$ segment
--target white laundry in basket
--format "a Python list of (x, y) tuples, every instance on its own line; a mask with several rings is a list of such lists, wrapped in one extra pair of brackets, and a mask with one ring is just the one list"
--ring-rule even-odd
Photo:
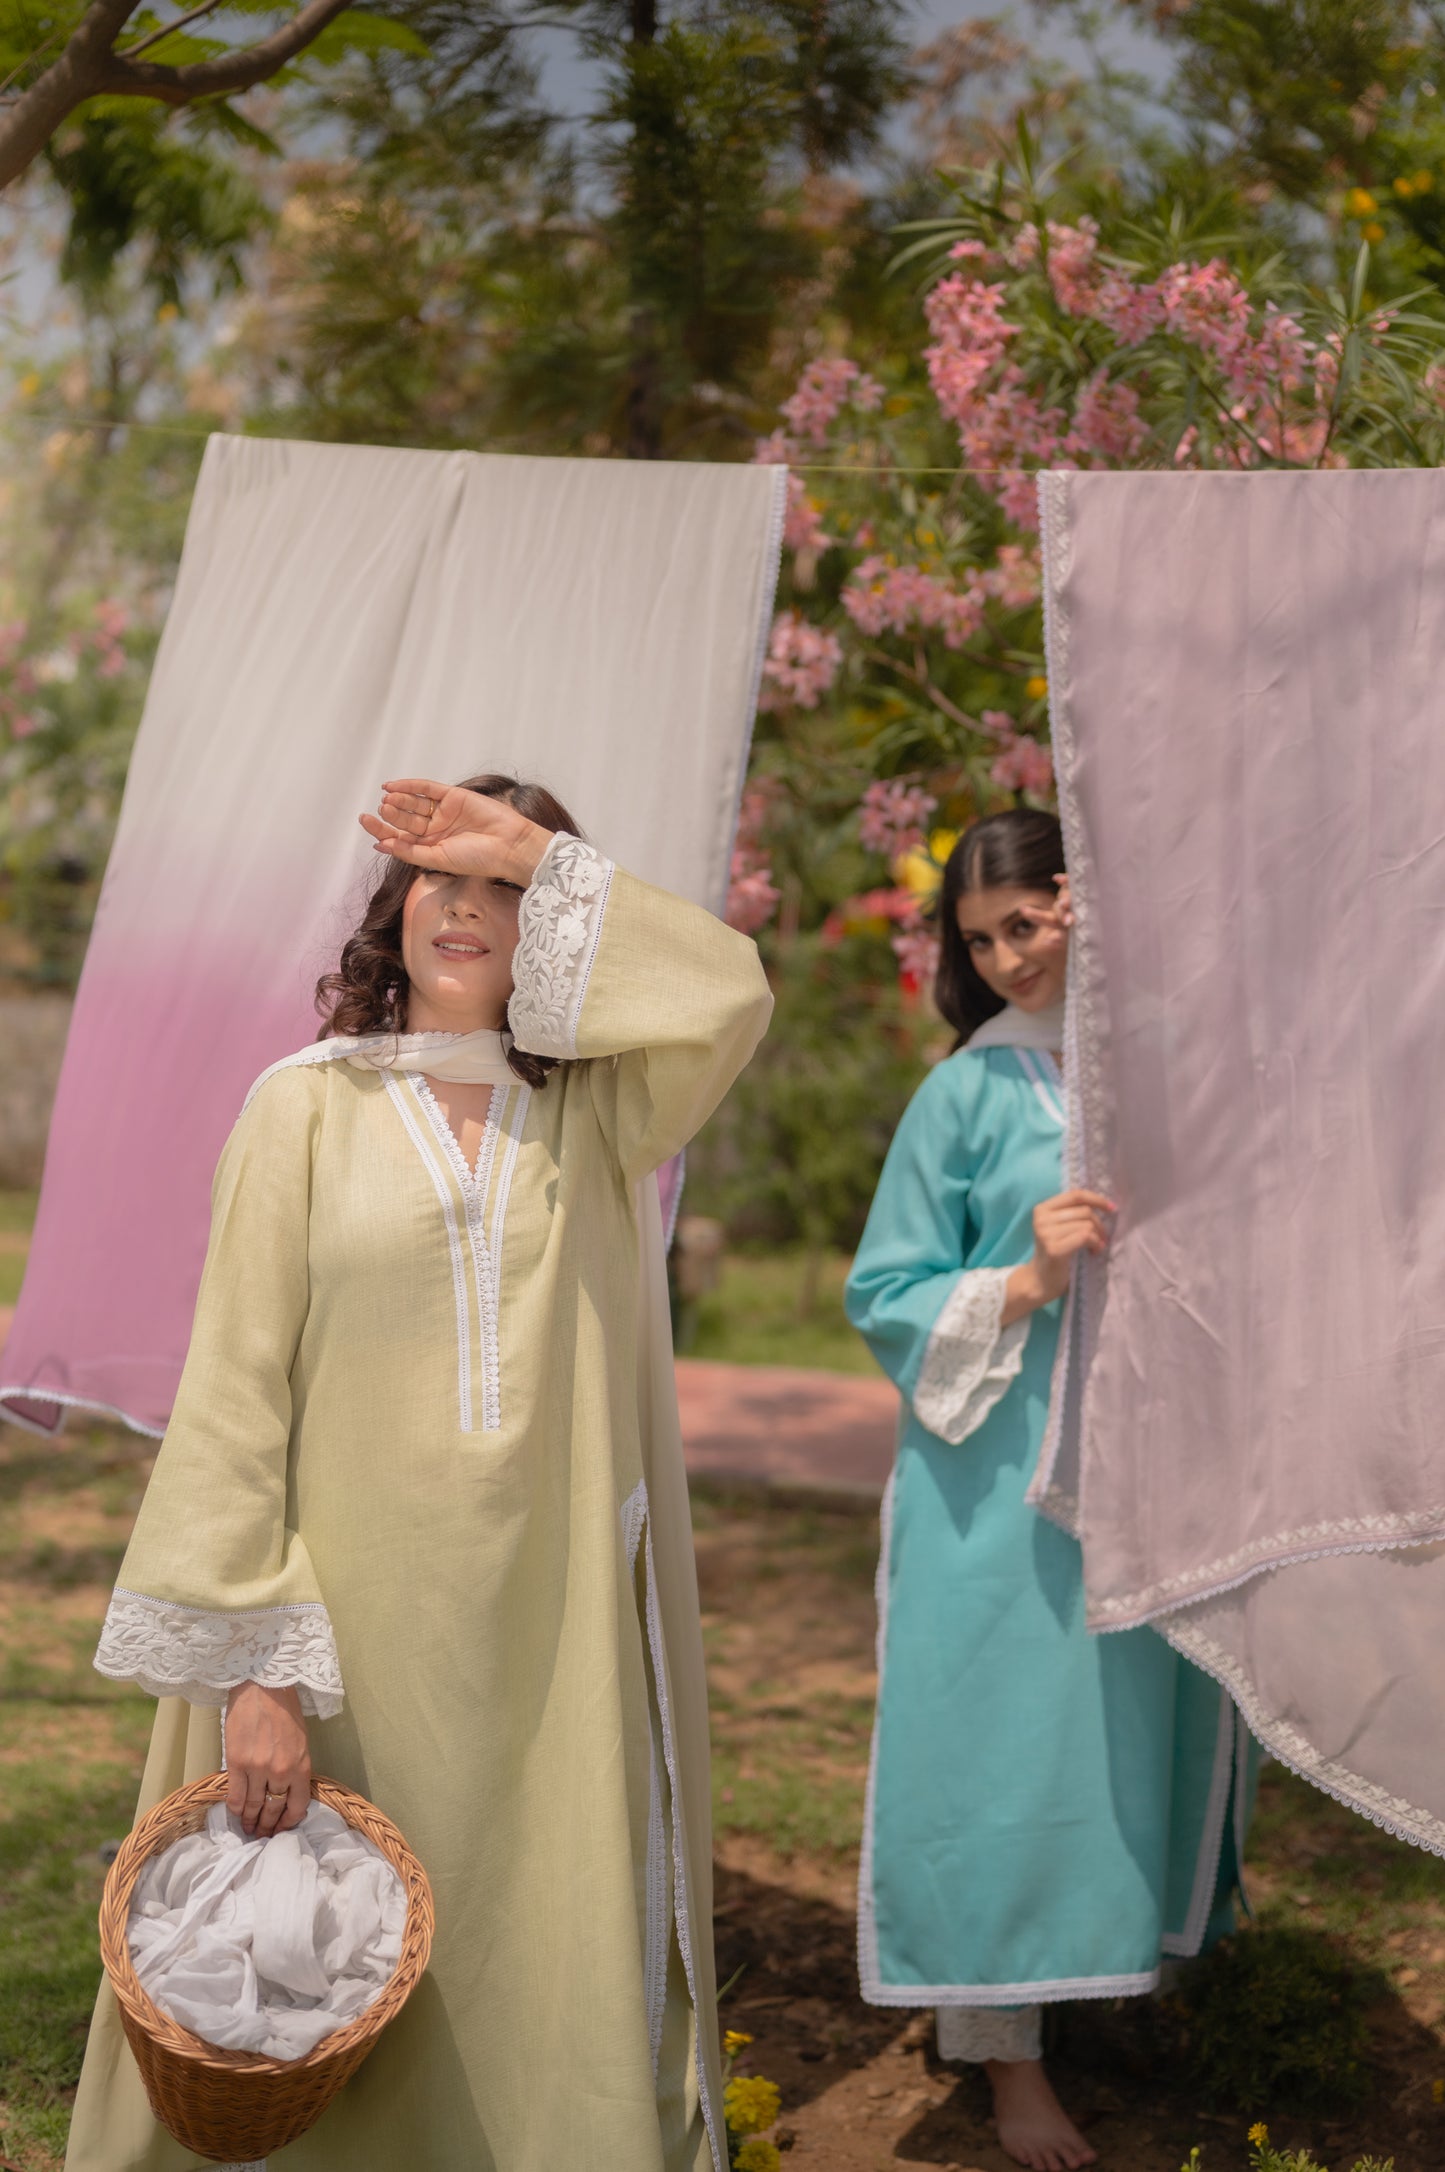
[(354, 2020), (384, 1989), (399, 1961), (407, 1911), (405, 1885), (382, 1853), (336, 1812), (313, 1800), (300, 1826), (267, 1838), (250, 1838), (222, 1803), (212, 1807), (201, 1830), (177, 1841), (147, 1863), (134, 1888), (126, 1935), (138, 1979), (156, 2006), (209, 2043), (287, 2060), (306, 2055), (322, 2037)]

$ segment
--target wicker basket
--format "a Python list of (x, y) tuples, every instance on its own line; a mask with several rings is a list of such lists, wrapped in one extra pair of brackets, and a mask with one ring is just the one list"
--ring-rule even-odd
[(400, 1875), (407, 1890), (408, 1910), (399, 1964), (380, 1996), (350, 2023), (328, 2035), (303, 2057), (287, 2061), (210, 2045), (156, 2008), (135, 1975), (126, 1935), (132, 1891), (145, 1862), (181, 1837), (199, 1830), (208, 1811), (226, 1793), (226, 1775), (218, 1773), (178, 1789), (149, 1812), (126, 1839), (107, 1875), (99, 1914), (102, 1962), (119, 2004), (121, 2019), (156, 2118), (182, 2145), (203, 2157), (222, 2163), (262, 2159), (306, 2131), (363, 2061), (385, 2026), (398, 2013), (426, 1968), (434, 1926), (433, 1902), (426, 1875), (395, 1825), (363, 1797), (325, 1778), (313, 1780), (313, 1795), (376, 1845)]

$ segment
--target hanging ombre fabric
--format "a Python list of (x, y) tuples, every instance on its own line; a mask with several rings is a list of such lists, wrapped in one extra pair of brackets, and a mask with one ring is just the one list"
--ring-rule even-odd
[(721, 911), (777, 565), (784, 475), (756, 467), (492, 457), (214, 437), (208, 443), (71, 1027), (25, 1284), (0, 1367), (0, 1413), (53, 1433), (67, 1404), (115, 1413), (143, 1431), (163, 1432), (185, 1351), (206, 1240), (211, 1175), (221, 1146), (257, 1073), (315, 1036), (312, 989), (354, 923), (373, 856), (356, 820), (387, 776), (507, 770), (549, 784), (611, 857), (657, 886)]
[(1228, 1687), (1259, 1739), (1301, 1774), (1399, 1836), (1445, 1854), (1445, 1746), (1439, 1726), (1440, 1626), (1445, 1614), (1445, 991), (1445, 476), (1428, 470), (1233, 475), (1055, 474), (1042, 478), (1051, 714), (1076, 923), (1069, 967), (1070, 1179), (1106, 1190), (1122, 1204), (1108, 1260), (1081, 1262), (1055, 1378), (1052, 1425), (1031, 1497), (1082, 1538), (1090, 1625), (1103, 1631), (1149, 1622)]

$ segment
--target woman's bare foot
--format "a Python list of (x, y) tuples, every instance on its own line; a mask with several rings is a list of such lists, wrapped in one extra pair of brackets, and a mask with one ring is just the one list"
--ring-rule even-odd
[(1040, 2060), (1007, 2061), (991, 2060), (984, 2062), (992, 2089), (1000, 2144), (1016, 2162), (1034, 2172), (1074, 2172), (1097, 2161), (1097, 2155), (1065, 2113), (1056, 2096)]

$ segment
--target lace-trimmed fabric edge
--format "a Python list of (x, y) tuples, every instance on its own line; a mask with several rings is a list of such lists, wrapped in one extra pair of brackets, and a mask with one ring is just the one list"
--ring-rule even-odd
[(1028, 1318), (1000, 1327), (1010, 1269), (966, 1269), (945, 1302), (931, 1331), (912, 1399), (913, 1412), (929, 1431), (956, 1446), (980, 1428), (1020, 1372), (1029, 1324)]
[(578, 1022), (598, 944), (615, 864), (581, 839), (559, 832), (543, 854), (519, 907), (519, 938), (513, 958), (514, 991), (508, 1007), (509, 1025), (519, 1049), (559, 1060), (576, 1060)]
[(938, 2057), (945, 2062), (981, 2063), (993, 2059), (1009, 2062), (1037, 2060), (1042, 2056), (1042, 2008), (1036, 2004), (1013, 2008), (989, 2008), (941, 2004), (934, 2009)]
[(198, 1705), (223, 1706), (231, 1689), (250, 1679), (270, 1688), (296, 1687), (303, 1713), (322, 1720), (339, 1715), (344, 1701), (344, 1687), (332, 1628), (325, 1607), (317, 1601), (230, 1613), (188, 1607), (118, 1587), (111, 1599), (93, 1665), (107, 1679), (132, 1682), (154, 1696), (181, 1696)]
[(1251, 1678), (1237, 1661), (1200, 1628), (1165, 1615), (1154, 1626), (1176, 1650), (1220, 1684), (1231, 1696), (1247, 1726), (1262, 1747), (1300, 1777), (1394, 1837), (1434, 1855), (1445, 1856), (1445, 1822), (1323, 1755), (1294, 1725), (1267, 1712)]

